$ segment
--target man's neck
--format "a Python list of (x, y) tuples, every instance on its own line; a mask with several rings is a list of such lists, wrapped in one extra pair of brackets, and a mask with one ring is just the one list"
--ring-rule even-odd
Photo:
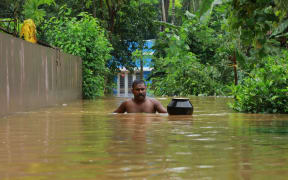
[(145, 102), (147, 98), (145, 97), (143, 100), (139, 99), (141, 100), (134, 98), (133, 97), (133, 101), (137, 104), (141, 104)]

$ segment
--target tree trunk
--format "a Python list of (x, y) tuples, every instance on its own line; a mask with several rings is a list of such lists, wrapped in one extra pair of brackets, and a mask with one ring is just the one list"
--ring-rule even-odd
[(183, 9), (186, 11), (190, 11), (191, 7), (191, 1), (192, 1), (193, 4), (194, 2), (194, 0), (187, 0), (183, 0)]
[(93, 17), (96, 18), (97, 17), (96, 14), (96, 0), (93, 0), (92, 4), (93, 2)]
[(109, 17), (108, 29), (112, 34), (114, 31), (114, 27), (116, 12), (115, 8), (115, 4), (110, 4), (110, 1), (106, 0), (106, 4), (108, 9)]
[(166, 22), (168, 22), (169, 12), (169, 8), (170, 0), (165, 0), (165, 4), (164, 2), (165, 8), (165, 12)]
[(162, 0), (162, 4), (161, 2), (162, 6), (161, 4), (162, 10), (162, 21), (167, 22), (166, 19), (165, 5), (164, 0)]
[(103, 12), (103, 0), (99, 0), (100, 11), (99, 15), (101, 19), (104, 19)]
[(234, 84), (237, 85), (238, 85), (238, 82), (237, 69), (236, 55), (236, 51), (234, 51), (233, 58), (232, 59), (233, 63), (234, 77)]
[(172, 0), (172, 19), (171, 23), (174, 24), (175, 22), (175, 0)]
[(140, 79), (144, 80), (142, 79), (144, 78), (143, 75), (143, 67), (144, 65), (143, 60), (144, 62), (143, 58), (143, 54), (141, 55), (140, 64)]
[(140, 57), (140, 79), (144, 80), (142, 79), (144, 79), (144, 74), (143, 76), (144, 72), (143, 74), (144, 70), (143, 71), (144, 67), (144, 53), (143, 55), (144, 51), (144, 43), (146, 42), (142, 41), (139, 43), (140, 54), (141, 52)]
[[(193, 13), (197, 12), (196, 11), (196, 5), (195, 0), (192, 0), (193, 8)], [(189, 8), (189, 10), (190, 10), (190, 9)]]
[[(161, 0), (161, 4), (162, 16), (162, 21), (165, 22), (166, 22), (166, 16), (165, 9), (164, 0)], [(160, 31), (164, 31), (164, 27), (162, 24), (160, 27)]]
[(202, 2), (201, 0), (192, 0), (192, 8), (190, 2), (189, 4), (189, 10), (193, 10), (193, 14), (194, 13), (199, 9), (200, 5)]
[(115, 20), (116, 12), (113, 10), (110, 17), (111, 18), (110, 21), (110, 28), (109, 28), (112, 34), (114, 31)]

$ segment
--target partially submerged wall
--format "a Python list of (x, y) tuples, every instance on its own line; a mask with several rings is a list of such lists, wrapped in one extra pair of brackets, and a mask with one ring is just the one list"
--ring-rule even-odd
[(25, 111), (42, 107), (64, 103), (81, 98), (82, 94), (82, 62), (80, 57), (78, 57), (60, 52), (54, 49), (30, 43), (6, 34), (0, 32), (0, 117), (11, 113)]

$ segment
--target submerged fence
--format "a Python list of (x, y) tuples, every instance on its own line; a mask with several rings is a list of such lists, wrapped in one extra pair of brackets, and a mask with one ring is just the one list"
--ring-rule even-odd
[(82, 97), (82, 61), (80, 57), (78, 57), (60, 52), (54, 49), (30, 43), (7, 34), (1, 33), (0, 31), (0, 117), (11, 113), (25, 111), (42, 107), (65, 103), (72, 100), (79, 99)]

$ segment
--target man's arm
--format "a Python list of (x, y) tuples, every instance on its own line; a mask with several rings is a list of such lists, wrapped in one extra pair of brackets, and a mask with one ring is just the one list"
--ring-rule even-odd
[(157, 112), (160, 113), (167, 113), (167, 111), (159, 101), (155, 99), (153, 99), (154, 105), (155, 107)]
[(126, 111), (126, 104), (127, 102), (126, 101), (122, 103), (114, 112), (115, 113), (125, 113)]

